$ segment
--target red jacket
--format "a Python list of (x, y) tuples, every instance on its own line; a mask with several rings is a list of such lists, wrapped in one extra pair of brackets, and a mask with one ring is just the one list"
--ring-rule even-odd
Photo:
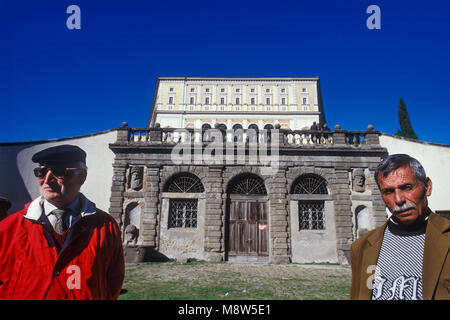
[(80, 193), (82, 204), (82, 217), (69, 229), (66, 241), (60, 250), (53, 236), (52, 228), (46, 216), (40, 208), (39, 198), (27, 204), (24, 209), (9, 216), (0, 222), (0, 299), (117, 299), (120, 293), (125, 273), (123, 251), (120, 233), (117, 223), (110, 215), (98, 209)]

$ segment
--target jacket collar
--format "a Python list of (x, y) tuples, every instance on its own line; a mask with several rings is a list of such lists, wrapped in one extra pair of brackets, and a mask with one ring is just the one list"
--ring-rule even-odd
[[(36, 221), (40, 218), (43, 213), (42, 204), (44, 200), (43, 196), (39, 196), (39, 197), (32, 201), (29, 206), (26, 213), (25, 218)], [(94, 204), (90, 201), (81, 193), (79, 193), (79, 196), (81, 204), (81, 217), (82, 217), (96, 213), (96, 209)]]
[(449, 250), (450, 230), (450, 220), (442, 217), (435, 213), (431, 213), (430, 216), (425, 236), (424, 259), (422, 275), (423, 287), (423, 300), (433, 299), (438, 280), (443, 268), (444, 262)]

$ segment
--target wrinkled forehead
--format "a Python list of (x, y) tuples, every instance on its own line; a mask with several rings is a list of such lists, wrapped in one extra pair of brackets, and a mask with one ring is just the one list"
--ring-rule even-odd
[(378, 180), (380, 184), (384, 182), (395, 183), (405, 183), (409, 181), (414, 181), (419, 180), (414, 171), (409, 165), (405, 165), (407, 166), (402, 166), (389, 172), (379, 172), (378, 175)]

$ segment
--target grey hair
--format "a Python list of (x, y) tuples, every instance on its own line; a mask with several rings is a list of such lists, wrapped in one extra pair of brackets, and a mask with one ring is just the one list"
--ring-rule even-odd
[(406, 154), (393, 154), (385, 158), (380, 162), (375, 171), (375, 179), (379, 187), (379, 183), (378, 179), (379, 173), (382, 173), (384, 178), (390, 173), (396, 170), (401, 167), (409, 166), (413, 171), (415, 175), (424, 186), (426, 186), (426, 181), (427, 177), (424, 169), (420, 162), (414, 158)]

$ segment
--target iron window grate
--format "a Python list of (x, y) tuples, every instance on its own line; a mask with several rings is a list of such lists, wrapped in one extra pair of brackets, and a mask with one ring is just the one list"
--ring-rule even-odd
[(197, 228), (197, 211), (198, 199), (170, 199), (170, 207), (168, 228)]
[(305, 202), (299, 201), (299, 230), (321, 230), (325, 229), (325, 222), (324, 205), (324, 201), (310, 202)]

